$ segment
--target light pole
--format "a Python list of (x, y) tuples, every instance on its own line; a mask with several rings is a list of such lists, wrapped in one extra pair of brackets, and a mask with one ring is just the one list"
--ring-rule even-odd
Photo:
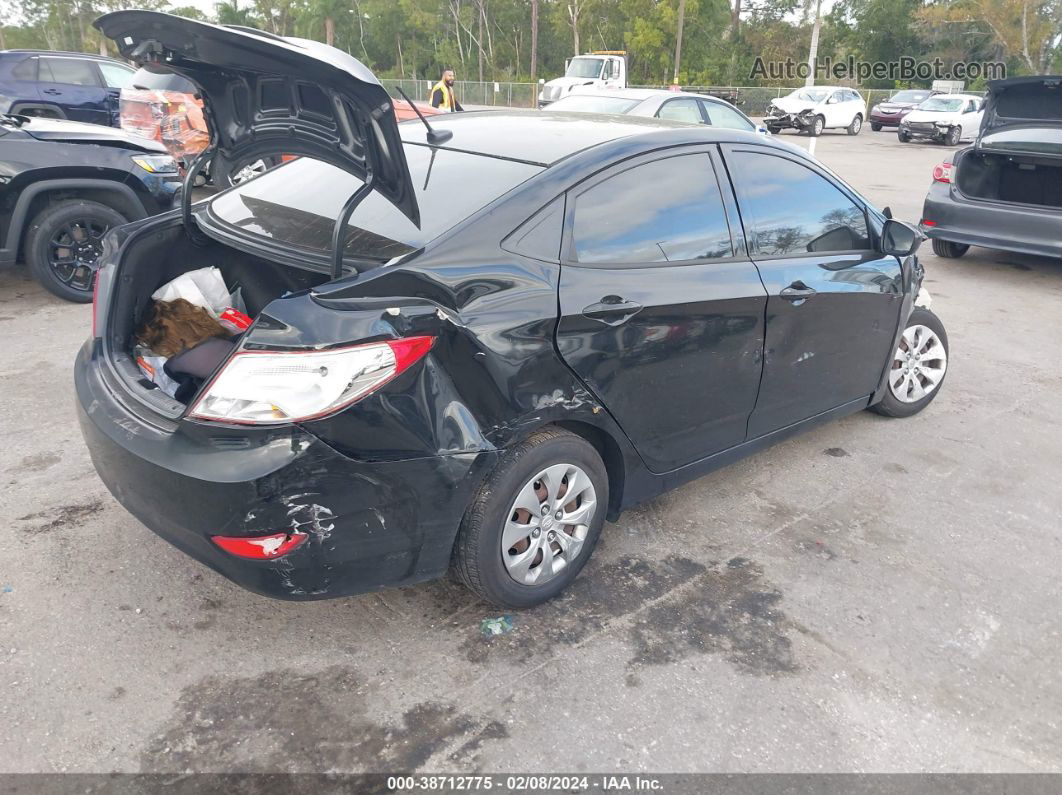
[(679, 0), (676, 43), (674, 69), (672, 86), (678, 86), (681, 56), (681, 51), (683, 34), (684, 20), (686, 0)]

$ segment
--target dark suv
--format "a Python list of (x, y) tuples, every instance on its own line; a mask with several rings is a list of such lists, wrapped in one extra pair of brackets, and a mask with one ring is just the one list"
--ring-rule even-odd
[(5, 113), (64, 119), (113, 126), (119, 126), (119, 91), (130, 83), (134, 70), (122, 62), (106, 57), (75, 53), (23, 50), (0, 51), (0, 114)]
[(40, 283), (52, 293), (75, 302), (91, 301), (95, 265), (105, 233), (116, 226), (170, 209), (181, 189), (177, 164), (160, 143), (113, 128), (62, 120), (0, 114), (0, 265), (10, 264), (23, 257)]

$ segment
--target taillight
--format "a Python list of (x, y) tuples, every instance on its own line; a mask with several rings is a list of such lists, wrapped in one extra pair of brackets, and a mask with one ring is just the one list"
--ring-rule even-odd
[(223, 550), (237, 557), (262, 560), (274, 559), (289, 553), (303, 543), (309, 535), (302, 532), (294, 531), (289, 533), (281, 533), (264, 536), (242, 537), (212, 536), (212, 540)]
[(952, 183), (953, 165), (950, 161), (945, 161), (933, 168), (933, 179), (935, 182), (948, 183)]
[(281, 424), (315, 419), (337, 412), (386, 384), (428, 353), (434, 341), (434, 337), (422, 336), (371, 343), (324, 351), (242, 351), (234, 355), (204, 390), (188, 415), (199, 419), (242, 424)]

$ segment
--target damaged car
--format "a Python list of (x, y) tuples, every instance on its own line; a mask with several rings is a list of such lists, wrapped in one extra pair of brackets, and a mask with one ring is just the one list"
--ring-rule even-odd
[[(430, 580), (452, 572), (483, 600), (518, 609), (560, 594), (586, 564), (607, 520), (646, 500), (823, 422), (870, 408), (889, 417), (913, 416), (939, 395), (947, 370), (948, 340), (940, 319), (916, 301), (922, 279), (918, 230), (889, 218), (799, 149), (752, 132), (647, 119), (526, 111), (449, 114), (399, 126), (384, 88), (359, 61), (327, 46), (141, 10), (106, 14), (95, 23), (131, 59), (169, 69), (198, 84), (216, 133), (211, 146), (228, 156), (246, 156), (278, 146), (301, 157), (205, 201), (116, 231), (105, 242), (91, 332), (74, 365), (79, 420), (94, 466), (116, 500), (156, 534), (244, 587), (280, 599), (317, 599)], [(241, 334), (207, 341), (222, 353), (179, 400), (145, 377), (133, 359), (138, 330), (158, 307), (158, 289), (203, 267), (216, 268), (251, 322)]]
[(934, 168), (931, 186), (924, 202), (920, 228), (931, 238), (934, 254), (948, 258), (961, 257), (973, 245), (1044, 256), (1062, 257), (1062, 75), (1012, 78), (989, 83), (983, 119), (974, 145), (959, 151)]
[(897, 129), (898, 140), (902, 143), (907, 143), (914, 139), (927, 139), (950, 146), (958, 145), (962, 140), (972, 140), (977, 134), (983, 115), (983, 99), (977, 95), (950, 94), (930, 97), (904, 116)]
[(813, 137), (821, 135), (826, 129), (843, 128), (850, 136), (858, 134), (867, 115), (865, 102), (857, 91), (848, 88), (823, 86), (810, 86), (793, 91), (787, 96), (772, 100), (768, 106), (764, 122), (769, 132), (775, 134), (787, 128), (807, 133)]

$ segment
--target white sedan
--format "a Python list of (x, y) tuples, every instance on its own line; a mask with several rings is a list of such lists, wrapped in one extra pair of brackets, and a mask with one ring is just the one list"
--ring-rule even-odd
[(952, 146), (959, 144), (963, 140), (971, 140), (975, 138), (980, 128), (983, 115), (983, 98), (974, 95), (962, 94), (935, 95), (923, 102), (903, 118), (898, 128), (897, 134), (899, 142), (906, 143), (915, 138), (926, 138)]

